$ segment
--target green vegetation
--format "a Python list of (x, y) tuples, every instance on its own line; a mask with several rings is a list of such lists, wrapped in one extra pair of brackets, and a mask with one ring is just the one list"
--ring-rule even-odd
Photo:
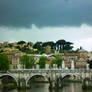
[[(73, 52), (72, 48), (74, 47), (72, 45), (74, 44), (72, 42), (68, 42), (62, 39), (55, 42), (57, 43), (52, 42), (54, 41), (42, 42), (37, 42), (33, 44), (34, 43), (30, 42), (26, 43), (25, 41), (21, 41), (17, 42), (18, 46), (16, 46), (16, 48), (23, 52), (26, 52), (28, 54), (40, 54), (47, 53), (48, 54), (56, 52), (54, 51), (56, 50), (60, 52), (60, 53), (63, 52), (67, 52), (65, 51), (69, 52)], [(31, 46), (33, 49), (28, 48)], [(48, 46), (51, 48), (46, 48)], [(36, 51), (32, 50), (35, 49), (36, 49)]]
[(5, 71), (9, 70), (10, 63), (9, 62), (8, 56), (5, 54), (0, 54), (0, 71)]
[(45, 68), (45, 64), (46, 64), (47, 57), (41, 56), (39, 60), (39, 63), (38, 63), (41, 69), (44, 68)]
[(35, 63), (35, 61), (34, 57), (25, 55), (23, 57), (22, 55), (21, 61), (23, 65), (24, 67), (25, 65), (25, 68), (29, 69), (33, 67)]
[(53, 68), (53, 64), (56, 64), (58, 68), (61, 67), (62, 61), (62, 57), (60, 55), (56, 55), (55, 57), (56, 58), (51, 61), (51, 65)]
[(22, 45), (26, 43), (25, 41), (20, 41), (16, 44), (18, 44)]
[(56, 65), (56, 59), (53, 59), (51, 62), (51, 66), (52, 68), (55, 63)]
[(12, 48), (10, 49), (15, 48), (27, 54), (44, 54), (44, 53), (48, 54), (55, 53), (55, 51), (57, 51), (61, 53), (66, 52), (71, 52), (69, 53), (75, 52), (77, 52), (73, 50), (73, 45), (72, 47), (73, 43), (71, 42), (69, 42), (63, 39), (62, 39), (60, 40), (59, 40), (55, 42), (51, 41), (43, 42), (38, 42), (34, 43), (30, 42), (20, 41), (16, 43), (9, 43), (6, 45), (2, 45), (4, 46), (0, 48), (0, 52), (3, 52), (3, 49), (6, 48)]
[(56, 58), (56, 63), (58, 68), (61, 67), (62, 61), (62, 57), (59, 55), (57, 55)]
[(91, 68), (92, 70), (92, 60), (88, 60), (90, 70)]

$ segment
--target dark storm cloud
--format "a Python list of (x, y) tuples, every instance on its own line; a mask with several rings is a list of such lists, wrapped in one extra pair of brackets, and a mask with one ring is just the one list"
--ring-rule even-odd
[(0, 26), (7, 26), (24, 27), (28, 27), (33, 24), (34, 24), (40, 27), (49, 26), (78, 26), (84, 23), (92, 25), (92, 0), (0, 0)]

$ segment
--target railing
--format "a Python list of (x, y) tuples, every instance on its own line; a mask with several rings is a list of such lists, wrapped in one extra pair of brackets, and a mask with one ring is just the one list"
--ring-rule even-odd
[(78, 69), (71, 70), (57, 69), (19, 69), (21, 70), (15, 69), (11, 69), (13, 70), (9, 70), (8, 72), (15, 73), (92, 73), (92, 69), (87, 70), (85, 69), (80, 69), (82, 70)]

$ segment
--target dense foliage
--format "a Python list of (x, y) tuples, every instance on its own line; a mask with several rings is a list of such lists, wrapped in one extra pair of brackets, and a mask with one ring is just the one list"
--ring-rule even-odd
[[(21, 45), (25, 44), (24, 45), (24, 47), (17, 46), (16, 48), (22, 51), (23, 52), (25, 52), (29, 54), (29, 53), (34, 54), (40, 54), (47, 53), (46, 47), (49, 46), (51, 47), (51, 49), (50, 53), (47, 54), (54, 53), (56, 49), (57, 51), (62, 52), (67, 52), (65, 51), (70, 52), (71, 52), (73, 47), (72, 45), (74, 44), (71, 42), (66, 41), (62, 39), (60, 40), (59, 40), (55, 42), (51, 41), (45, 42), (37, 42), (33, 44), (34, 43), (30, 42), (26, 43), (25, 41), (20, 41), (16, 44)], [(33, 49), (31, 49), (28, 47), (31, 46)], [(32, 50), (35, 49), (37, 49), (37, 51)]]
[(62, 62), (62, 57), (60, 55), (56, 55), (55, 57), (56, 58), (51, 61), (51, 64), (52, 68), (55, 63), (59, 69), (60, 66), (61, 68)]
[(9, 62), (8, 56), (5, 54), (0, 54), (0, 71), (5, 71), (9, 70), (10, 63)]
[(33, 67), (35, 63), (35, 61), (34, 57), (25, 55), (23, 57), (22, 55), (21, 61), (23, 65), (24, 67), (25, 65), (25, 68), (29, 69)]
[(45, 64), (46, 64), (47, 57), (43, 56), (42, 55), (39, 59), (39, 63), (38, 63), (40, 67), (41, 68), (45, 68)]
[(25, 44), (27, 42), (23, 41), (20, 41), (16, 44)]
[(65, 40), (61, 39), (62, 40), (59, 40), (55, 42), (51, 41), (43, 42), (38, 42), (34, 43), (30, 42), (20, 41), (16, 43), (17, 42), (13, 43), (8, 43), (6, 46), (5, 43), (1, 49), (0, 47), (0, 52), (3, 52), (3, 49), (6, 48), (12, 48), (10, 49), (15, 48), (27, 54), (45, 54), (43, 53), (49, 54), (57, 52), (63, 53), (64, 52), (68, 52), (69, 53), (74, 52), (73, 47), (73, 43), (71, 42), (69, 42)]
[(90, 60), (88, 61), (89, 65), (89, 68), (92, 69), (92, 60)]

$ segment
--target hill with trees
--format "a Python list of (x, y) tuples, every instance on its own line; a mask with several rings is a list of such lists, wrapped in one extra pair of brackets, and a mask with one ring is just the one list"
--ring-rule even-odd
[(59, 40), (55, 42), (51, 41), (43, 42), (38, 42), (34, 43), (30, 41), (30, 42), (23, 41), (19, 41), (14, 43), (9, 43), (6, 45), (3, 44), (0, 48), (1, 50), (0, 51), (4, 52), (3, 51), (3, 49), (6, 48), (12, 48), (10, 49), (15, 48), (19, 50), (19, 51), (24, 52), (27, 54), (44, 54), (42, 53), (51, 54), (56, 52), (54, 51), (57, 51), (61, 53), (64, 52), (72, 52), (73, 50), (73, 43), (65, 40), (64, 39), (60, 39), (62, 40)]

